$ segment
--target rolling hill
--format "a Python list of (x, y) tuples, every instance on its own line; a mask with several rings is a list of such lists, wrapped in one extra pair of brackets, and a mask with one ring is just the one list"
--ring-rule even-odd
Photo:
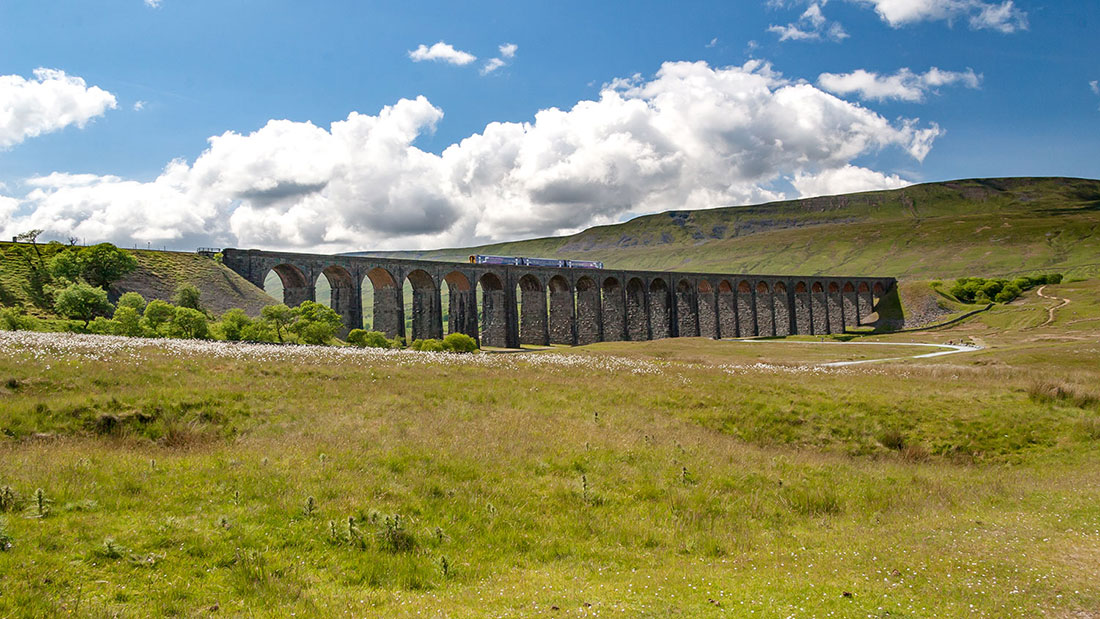
[(427, 259), (464, 260), (470, 253), (480, 253), (602, 260), (608, 267), (668, 270), (826, 274), (871, 273), (907, 279), (947, 278), (976, 275), (993, 276), (1056, 270), (1073, 277), (1087, 277), (1100, 272), (1100, 180), (1065, 178), (1000, 178), (962, 180), (915, 185), (898, 190), (880, 191), (695, 211), (673, 211), (640, 217), (620, 224), (596, 227), (571, 235), (463, 248), (410, 252), (356, 252)]

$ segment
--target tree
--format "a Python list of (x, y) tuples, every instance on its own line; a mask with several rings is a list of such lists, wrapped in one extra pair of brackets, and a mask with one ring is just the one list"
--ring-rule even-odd
[(175, 311), (171, 324), (172, 334), (177, 337), (193, 339), (205, 339), (209, 334), (207, 318), (205, 314), (195, 309), (187, 307), (178, 307)]
[(56, 313), (70, 319), (83, 320), (85, 329), (95, 316), (107, 316), (111, 311), (113, 306), (108, 302), (106, 291), (82, 282), (76, 282), (56, 292), (54, 303), (54, 309)]
[(151, 331), (162, 334), (165, 327), (171, 323), (177, 309), (170, 304), (160, 300), (153, 300), (148, 303), (144, 311), (144, 320), (145, 324)]
[(193, 285), (189, 283), (183, 283), (177, 287), (174, 298), (174, 302), (177, 307), (193, 309), (202, 312), (203, 310), (200, 299), (201, 295), (200, 291)]
[(295, 318), (294, 322), (289, 326), (290, 331), (298, 335), (301, 341), (311, 344), (323, 344), (329, 342), (343, 326), (342, 318), (332, 309), (322, 304), (311, 301), (305, 301), (293, 310)]
[(116, 308), (113, 318), (117, 325), (117, 334), (125, 336), (138, 337), (144, 335), (144, 330), (141, 323), (141, 316), (137, 310), (133, 307), (128, 305), (122, 305), (120, 299), (120, 303)]
[(109, 285), (137, 268), (137, 260), (128, 252), (108, 243), (101, 243), (97, 245), (83, 248), (77, 254), (77, 261), (80, 267), (82, 276), (90, 284), (106, 289)]
[(138, 292), (126, 292), (120, 296), (116, 305), (118, 309), (125, 307), (132, 308), (135, 312), (139, 314), (143, 312), (147, 304), (145, 299)]
[(54, 278), (72, 281), (76, 281), (82, 274), (80, 265), (77, 259), (76, 252), (68, 250), (63, 250), (54, 255), (49, 261), (49, 272)]
[(270, 323), (264, 320), (256, 320), (245, 326), (242, 330), (240, 340), (250, 342), (273, 343), (278, 340), (277, 335)]
[(232, 341), (238, 341), (242, 339), (242, 334), (244, 330), (252, 321), (250, 317), (242, 310), (238, 308), (234, 308), (225, 312), (216, 326), (216, 333), (219, 333), (225, 340)]
[(279, 342), (283, 342), (283, 335), (295, 318), (294, 310), (283, 304), (264, 306), (261, 311), (261, 315), (263, 319), (269, 322), (274, 329)]

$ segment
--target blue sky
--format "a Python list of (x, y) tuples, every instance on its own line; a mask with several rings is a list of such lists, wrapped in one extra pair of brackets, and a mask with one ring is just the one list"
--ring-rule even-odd
[(186, 248), (209, 244), (327, 250), (442, 246), (566, 232), (660, 210), (709, 207), (964, 177), (1032, 175), (1100, 176), (1100, 42), (1100, 4), (945, 0), (795, 0), (779, 2), (483, 3), (417, 3), (160, 0), (5, 2), (0, 11), (0, 226), (6, 236), (29, 227), (47, 228), (47, 235)]

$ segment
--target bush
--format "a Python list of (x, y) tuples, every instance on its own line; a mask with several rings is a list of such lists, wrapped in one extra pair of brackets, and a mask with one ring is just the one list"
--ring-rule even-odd
[(419, 339), (413, 341), (410, 347), (413, 350), (427, 352), (443, 352), (444, 350), (443, 341), (436, 339)]
[(220, 320), (215, 326), (215, 332), (223, 339), (230, 341), (238, 341), (242, 339), (242, 332), (253, 321), (242, 309), (234, 308), (227, 311), (222, 315)]
[(203, 310), (200, 299), (201, 295), (200, 291), (192, 284), (185, 283), (178, 286), (174, 298), (174, 302), (177, 307), (193, 309), (202, 312)]
[(331, 340), (343, 326), (342, 317), (329, 307), (310, 301), (306, 301), (293, 310), (295, 317), (294, 322), (290, 325), (289, 330), (297, 335), (300, 341), (310, 344), (324, 344)]
[(1022, 292), (1022, 290), (1014, 284), (1010, 283), (1003, 287), (999, 293), (994, 297), (994, 301), (1001, 303), (1007, 303), (1016, 299)]
[(348, 335), (347, 339), (348, 343), (358, 347), (383, 348), (383, 349), (390, 348), (390, 342), (383, 333), (375, 331), (366, 331), (362, 329), (354, 329)]
[(151, 331), (164, 336), (167, 327), (172, 321), (177, 310), (174, 306), (166, 302), (159, 300), (153, 300), (148, 303), (144, 311), (144, 322), (146, 327)]
[(138, 337), (146, 335), (141, 322), (141, 316), (138, 311), (134, 307), (125, 305), (119, 305), (114, 312), (114, 321), (117, 325), (117, 334), (125, 336)]
[(180, 307), (175, 310), (171, 325), (171, 333), (176, 337), (194, 339), (204, 339), (208, 337), (209, 332), (207, 319), (206, 315), (199, 311), (192, 308)]
[(93, 334), (108, 335), (117, 335), (119, 331), (119, 324), (114, 320), (102, 316), (96, 318), (87, 326), (87, 330)]
[(113, 308), (107, 299), (107, 294), (105, 290), (78, 281), (56, 292), (54, 302), (54, 309), (56, 313), (66, 318), (84, 321), (84, 327), (87, 328), (91, 320), (97, 316), (105, 316), (111, 313)]
[(273, 343), (280, 341), (277, 334), (271, 324), (262, 320), (252, 322), (242, 328), (240, 338), (242, 341), (262, 343)]
[(135, 312), (139, 314), (144, 311), (147, 303), (143, 296), (136, 292), (126, 292), (120, 296), (116, 304), (117, 308), (127, 307), (132, 308)]
[(18, 331), (21, 330), (34, 330), (37, 326), (37, 322), (33, 317), (27, 316), (20, 311), (14, 308), (0, 308), (0, 330)]
[(406, 339), (402, 336), (398, 335), (393, 338), (390, 342), (390, 348), (398, 349), (402, 349), (406, 347)]
[(453, 333), (446, 336), (443, 340), (444, 350), (460, 353), (468, 353), (476, 351), (479, 348), (476, 340), (471, 336), (461, 333)]

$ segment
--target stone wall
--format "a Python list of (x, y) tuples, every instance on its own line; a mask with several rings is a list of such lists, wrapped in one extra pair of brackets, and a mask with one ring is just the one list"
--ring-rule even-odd
[[(887, 294), (897, 283), (891, 278), (788, 277), (677, 273), (671, 287), (669, 274), (660, 272), (487, 265), (381, 258), (225, 249), (222, 262), (260, 288), (271, 270), (283, 281), (284, 302), (292, 306), (315, 298), (315, 282), (325, 276), (331, 284), (330, 306), (342, 316), (346, 330), (363, 326), (394, 336), (434, 338), (444, 335), (441, 287), (447, 284), (449, 295), (447, 332), (463, 332), (487, 345), (514, 348), (521, 344), (584, 343), (622, 339), (641, 340), (675, 336), (744, 337), (775, 334), (839, 332), (862, 321), (875, 312), (875, 299)], [(363, 325), (362, 293), (366, 284), (374, 288), (373, 325)], [(410, 310), (411, 332), (407, 333), (401, 285), (411, 281), (414, 292)], [(482, 302), (479, 310), (476, 291), (480, 285)]]

